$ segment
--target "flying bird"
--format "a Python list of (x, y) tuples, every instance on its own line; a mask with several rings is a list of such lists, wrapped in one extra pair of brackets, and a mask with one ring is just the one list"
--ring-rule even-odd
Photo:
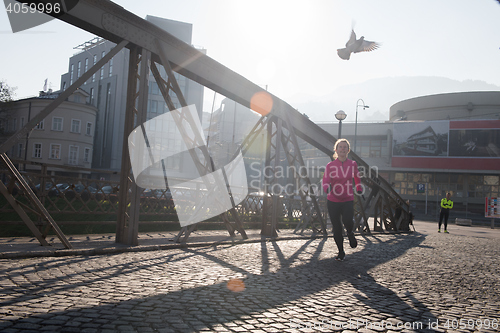
[(351, 53), (355, 53), (372, 51), (376, 49), (381, 45), (377, 43), (365, 40), (363, 35), (360, 39), (356, 39), (356, 35), (353, 29), (349, 41), (346, 43), (346, 47), (341, 49), (337, 49), (337, 54), (338, 52), (339, 57), (345, 60), (349, 60)]

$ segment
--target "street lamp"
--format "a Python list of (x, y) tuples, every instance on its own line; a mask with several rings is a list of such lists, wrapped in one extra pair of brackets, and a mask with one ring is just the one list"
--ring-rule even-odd
[(347, 115), (343, 110), (339, 110), (335, 115), (336, 119), (339, 120), (338, 138), (336, 139), (340, 139), (341, 137), (341, 132), (342, 122), (345, 118), (346, 120)]
[(358, 108), (360, 100), (362, 102), (363, 110), (365, 110), (365, 109), (370, 107), (366, 105), (362, 99), (358, 99), (356, 107), (355, 125), (355, 130), (354, 145), (354, 149), (353, 149), (356, 154), (356, 150), (357, 132), (357, 122)]

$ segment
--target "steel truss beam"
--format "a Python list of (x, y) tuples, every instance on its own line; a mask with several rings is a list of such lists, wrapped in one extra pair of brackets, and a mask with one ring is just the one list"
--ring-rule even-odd
[[(79, 0), (77, 5), (69, 12), (57, 18), (123, 46), (128, 43), (130, 48), (136, 47), (147, 50), (152, 53), (152, 59), (163, 58), (159, 60), (168, 68), (245, 106), (257, 111), (262, 110), (261, 105), (252, 105), (252, 97), (258, 93), (265, 93), (272, 98), (273, 107), (270, 114), (261, 113), (269, 117), (276, 117), (274, 123), (281, 131), (283, 122), (291, 124), (295, 135), (328, 155), (332, 155), (335, 138), (305, 117), (287, 103), (268, 93), (258, 86), (187, 44), (179, 40), (153, 24), (142, 19), (110, 1), (92, 0)], [(375, 211), (376, 202), (380, 203), (386, 219), (391, 219), (391, 210), (395, 207), (401, 209), (400, 222), (395, 221), (385, 226), (397, 231), (405, 229), (409, 214), (409, 207), (384, 179), (376, 175), (370, 175), (362, 180), (368, 187), (368, 195), (372, 199), (359, 206), (358, 216), (363, 216), (363, 227), (368, 230), (366, 216)], [(23, 137), (28, 132), (21, 130), (0, 147), (0, 153), (6, 152), (16, 140)], [(351, 152), (351, 158), (355, 160), (362, 169), (371, 170), (367, 164), (355, 154)], [(32, 128), (50, 112), (45, 112), (28, 123)], [(100, 67), (112, 57), (111, 52), (93, 67)], [(272, 234), (276, 226), (274, 213), (270, 221)], [(83, 76), (69, 88), (82, 86)], [(276, 213), (277, 205), (273, 205), (272, 210)], [(281, 132), (276, 139), (281, 140)], [(381, 197), (382, 201), (378, 200), (377, 196)], [(281, 145), (275, 143), (276, 148)], [(168, 59), (164, 56), (168, 53)]]
[(122, 167), (120, 175), (120, 184), (119, 199), (118, 214), (116, 236), (116, 242), (128, 245), (138, 245), (139, 210), (140, 200), (140, 191), (131, 176), (131, 162), (128, 147), (128, 134), (130, 134), (137, 124), (142, 124), (146, 120), (147, 108), (149, 63), (152, 54), (148, 51), (137, 47), (132, 47), (130, 51), (127, 90), (126, 110), (122, 151)]
[[(215, 169), (212, 157), (210, 155), (201, 133), (198, 132), (195, 121), (192, 117), (190, 113), (186, 112), (181, 115), (177, 113), (172, 113), (176, 125), (184, 140), (189, 142), (188, 147), (197, 147), (189, 150), (190, 155), (197, 168), (198, 172), (201, 176), (212, 173), (218, 188), (226, 188), (232, 205), (230, 211), (235, 220), (235, 227), (230, 223), (227, 212), (222, 213), (221, 217), (230, 235), (235, 238), (235, 229), (239, 231), (244, 240), (248, 238), (235, 208), (235, 204), (224, 168), (221, 168), (223, 179), (214, 173)], [(182, 107), (187, 107), (186, 101), (174, 75), (170, 63), (161, 43), (157, 40), (156, 45), (159, 52), (160, 64), (164, 66), (166, 72), (168, 77), (168, 81), (163, 80), (154, 62), (151, 67), (153, 75), (165, 101), (171, 111), (176, 109), (171, 99), (169, 92), (172, 91), (177, 97)], [(183, 227), (175, 239), (176, 242), (186, 242), (191, 232), (195, 229), (194, 225), (190, 227)], [(203, 158), (202, 161), (196, 151), (200, 151)], [(209, 190), (214, 184), (207, 184), (206, 186)], [(184, 239), (180, 240), (184, 234)]]
[[(333, 148), (336, 138), (322, 129), (285, 102), (269, 93), (257, 85), (212, 59), (206, 55), (149, 22), (142, 19), (109, 1), (89, 0), (80, 0), (73, 10), (58, 18), (64, 21), (112, 41), (118, 42), (124, 39), (149, 50), (155, 55), (159, 54), (159, 44), (168, 55), (168, 60), (172, 69), (182, 75), (207, 87), (218, 93), (227, 97), (244, 106), (252, 108), (252, 97), (259, 93), (267, 93), (272, 99), (273, 106), (271, 115), (292, 123), (297, 136), (330, 156), (333, 155)], [(400, 205), (403, 211), (404, 219), (408, 217), (409, 207), (384, 179), (376, 175), (377, 183), (388, 203)], [(369, 170), (368, 165), (352, 151), (350, 157), (355, 160), (361, 168)], [(258, 112), (261, 107), (254, 105), (253, 109)]]
[(280, 162), (281, 151), (282, 147), (280, 143), (283, 128), (282, 123), (282, 119), (273, 116), (267, 124), (267, 145), (264, 174), (264, 190), (263, 203), (262, 220), (261, 235), (269, 237), (277, 237), (277, 221), (278, 209), (283, 210), (282, 204), (279, 199), (279, 194), (275, 194), (273, 190), (277, 184), (279, 186), (279, 180), (277, 176), (277, 172)]
[[(301, 222), (296, 226), (295, 233), (300, 229), (302, 233), (309, 225), (316, 232), (321, 232), (326, 235), (327, 234), (326, 227), (317, 199), (317, 195), (314, 191), (302, 156), (294, 130), (294, 126), (290, 123), (288, 119), (284, 120), (276, 117), (271, 117), (267, 125), (268, 135), (267, 137), (268, 147), (266, 154), (264, 197), (263, 217), (261, 234), (270, 237), (276, 237), (278, 229), (277, 224), (278, 216), (283, 216), (283, 206), (280, 193), (275, 193), (276, 186), (281, 187), (277, 175), (283, 174), (283, 170), (279, 170), (280, 166), (281, 150), (282, 148), (288, 162), (289, 168), (293, 173), (298, 185), (297, 191), (301, 198), (301, 205), (302, 209)], [(316, 221), (320, 224), (319, 228), (315, 225)]]
[(34, 224), (28, 217), (21, 205), (17, 204), (11, 193), (4, 186), (0, 186), (1, 192), (7, 199), (39, 241), (44, 246), (50, 245), (45, 240), (46, 235), (51, 228), (56, 234), (66, 248), (72, 248), (72, 246), (68, 241), (58, 226), (38, 198), (33, 192), (26, 181), (12, 163), (6, 153), (16, 142), (26, 137), (31, 130), (41, 121), (45, 118), (90, 78), (115, 55), (129, 43), (125, 41), (122, 41), (71, 85), (68, 89), (62, 92), (58, 97), (35, 116), (21, 129), (3, 143), (0, 147), (0, 154), (3, 161), (7, 166), (10, 171), (13, 178), (20, 184), (32, 205), (39, 211), (41, 215), (48, 223), (44, 234), (34, 231)]
[[(300, 228), (302, 232), (310, 225), (314, 232), (321, 232), (325, 235), (327, 235), (326, 225), (317, 199), (317, 194), (311, 183), (308, 173), (308, 171), (303, 159), (295, 132), (293, 124), (291, 124), (288, 116), (286, 115), (287, 120), (284, 124), (287, 130), (282, 133), (281, 139), (288, 162), (291, 167), (300, 186), (298, 190), (301, 197), (302, 212), (301, 221), (296, 227), (295, 232), (297, 232)], [(315, 224), (315, 223), (319, 221), (320, 227), (319, 230)], [(308, 197), (311, 203), (308, 203)]]

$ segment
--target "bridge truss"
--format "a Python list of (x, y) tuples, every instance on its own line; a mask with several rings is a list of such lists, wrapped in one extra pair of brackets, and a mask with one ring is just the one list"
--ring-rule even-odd
[[(320, 193), (316, 193), (306, 170), (298, 142), (299, 138), (310, 144), (328, 156), (332, 156), (336, 139), (285, 102), (250, 81), (161, 29), (110, 1), (94, 0), (79, 0), (77, 5), (58, 19), (115, 43), (115, 47), (102, 59), (85, 73), (56, 99), (15, 134), (0, 146), (0, 154), (15, 180), (25, 192), (28, 199), (46, 222), (45, 232), (40, 232), (25, 213), (26, 208), (14, 199), (7, 186), (0, 182), (0, 189), (42, 245), (48, 245), (45, 238), (49, 229), (53, 229), (61, 241), (69, 249), (71, 245), (21, 175), (11, 163), (6, 153), (20, 138), (24, 138), (33, 128), (123, 48), (130, 50), (125, 127), (125, 134), (131, 133), (135, 124), (146, 122), (147, 100), (147, 74), (151, 71), (170, 110), (175, 109), (169, 94), (174, 93), (183, 107), (187, 105), (174, 76), (176, 72), (228, 98), (261, 114), (261, 118), (245, 139), (237, 152), (245, 153), (258, 136), (263, 132), (267, 134), (262, 231), (262, 236), (277, 237), (277, 219), (282, 213), (278, 195), (272, 193), (272, 187), (277, 181), (277, 169), (280, 156), (284, 154), (300, 187), (301, 209), (301, 219), (296, 228), (296, 232), (311, 228), (316, 232), (326, 234), (326, 222), (318, 201)], [(351, 151), (350, 155), (366, 172), (362, 180), (367, 190), (363, 197), (355, 197), (355, 227), (362, 232), (371, 232), (367, 218), (374, 217), (373, 230), (409, 231), (409, 206), (376, 171)], [(131, 165), (127, 147), (127, 135), (124, 135), (120, 189), (131, 189), (120, 191), (116, 238), (116, 242), (131, 245), (138, 245), (138, 233), (140, 196), (131, 176)], [(190, 154), (201, 175), (215, 170), (207, 147), (192, 129), (196, 126), (192, 118), (176, 118), (176, 124), (180, 132), (200, 150)], [(247, 237), (231, 196), (233, 208), (220, 216), (232, 237), (237, 230), (243, 238)], [(181, 229), (176, 238), (176, 242), (185, 242), (196, 225), (192, 225)], [(167, 73), (167, 81), (159, 75), (157, 65), (162, 65)], [(228, 180), (220, 179), (221, 185)], [(266, 96), (260, 99), (254, 96)]]

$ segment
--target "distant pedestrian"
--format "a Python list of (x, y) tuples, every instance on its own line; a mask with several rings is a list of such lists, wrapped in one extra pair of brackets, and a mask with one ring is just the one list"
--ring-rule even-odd
[(343, 244), (343, 224), (346, 229), (350, 245), (354, 249), (357, 245), (357, 241), (354, 235), (354, 225), (353, 221), (354, 209), (353, 202), (354, 198), (353, 187), (353, 179), (356, 186), (357, 193), (362, 194), (362, 189), (358, 172), (358, 166), (356, 162), (347, 158), (350, 148), (349, 142), (345, 139), (338, 139), (333, 147), (335, 152), (333, 156), (334, 160), (327, 164), (322, 181), (323, 190), (327, 193), (327, 206), (332, 226), (334, 238), (338, 249), (338, 255), (335, 259), (341, 261), (344, 259), (345, 255)]
[(438, 232), (441, 232), (441, 227), (444, 217), (444, 233), (448, 233), (447, 227), (449, 215), (450, 210), (453, 208), (453, 201), (450, 200), (451, 196), (451, 192), (448, 192), (445, 198), (442, 198), (440, 206), (441, 206), (439, 221), (438, 228)]

